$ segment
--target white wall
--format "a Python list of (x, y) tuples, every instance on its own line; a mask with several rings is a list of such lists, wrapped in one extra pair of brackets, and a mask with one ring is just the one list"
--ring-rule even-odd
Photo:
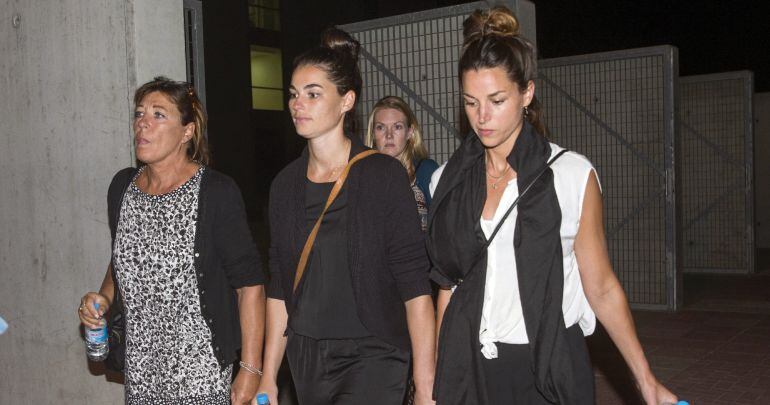
[[(130, 99), (136, 84), (160, 73), (179, 79), (185, 78), (182, 1), (118, 0), (0, 0), (0, 123), (0, 284), (0, 314), (9, 322), (9, 330), (0, 337), (0, 404), (115, 404), (122, 400), (122, 385), (107, 382), (103, 373), (86, 361), (76, 313), (81, 294), (99, 287), (108, 260), (109, 240), (106, 213), (106, 189), (115, 170), (132, 164), (131, 110)], [(13, 15), (19, 15), (20, 25), (13, 27)]]
[(755, 226), (755, 243), (757, 248), (770, 249), (770, 92), (754, 93), (754, 168)]

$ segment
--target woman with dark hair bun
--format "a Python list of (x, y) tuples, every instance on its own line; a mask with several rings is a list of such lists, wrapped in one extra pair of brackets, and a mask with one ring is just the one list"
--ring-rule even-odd
[(547, 141), (539, 104), (535, 98), (536, 58), (534, 45), (518, 35), (518, 22), (507, 8), (497, 7), (487, 11), (475, 11), (464, 23), (464, 40), (459, 70), (466, 115), (473, 130), (447, 163), (435, 172), (431, 184), (433, 198), (428, 227), (428, 250), (434, 266), (430, 277), (441, 286), (437, 300), (439, 337), (434, 396), (440, 405), (464, 404), (594, 404), (593, 371), (583, 337), (592, 333), (598, 317), (626, 360), (647, 405), (674, 404), (678, 399), (656, 380), (645, 357), (635, 331), (625, 294), (611, 267), (604, 236), (601, 189), (594, 168), (586, 158)]
[(362, 83), (357, 60), (359, 44), (345, 32), (332, 28), (324, 32), (322, 44), (295, 58), (289, 93), (289, 107), (297, 133), (307, 140), (307, 147), (299, 158), (283, 169), (274, 180), (270, 192), (271, 239), (264, 377), (259, 390), (269, 393), (270, 404), (277, 404), (277, 372), (285, 352), (300, 404), (400, 404), (404, 399), (409, 369), (412, 362), (417, 404), (430, 404), (435, 361), (435, 322), (424, 242), (407, 172), (398, 160), (367, 148), (355, 134), (355, 105)]
[[(112, 238), (112, 257), (99, 292), (89, 292), (82, 298), (78, 312), (81, 322), (88, 328), (104, 326), (106, 312), (120, 310), (125, 320), (125, 399), (127, 404), (200, 404), (215, 405), (248, 404), (254, 399), (259, 384), (264, 327), (265, 277), (260, 267), (260, 260), (247, 223), (243, 201), (238, 187), (231, 178), (208, 167), (209, 155), (205, 135), (206, 115), (194, 88), (188, 83), (157, 77), (135, 91), (133, 124), (136, 158), (142, 163), (139, 168), (126, 168), (115, 174), (108, 192), (108, 217)], [(237, 375), (233, 381), (233, 362), (240, 359)], [(115, 359), (119, 369), (123, 359)]]

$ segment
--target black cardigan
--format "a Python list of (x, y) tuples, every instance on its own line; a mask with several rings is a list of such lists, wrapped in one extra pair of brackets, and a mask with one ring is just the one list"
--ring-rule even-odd
[[(241, 334), (236, 289), (265, 283), (265, 275), (261, 268), (260, 258), (248, 227), (244, 205), (239, 188), (231, 178), (210, 168), (205, 168), (201, 180), (194, 250), (196, 274), (202, 315), (211, 331), (213, 351), (221, 367), (232, 364), (237, 357), (236, 352), (241, 346)], [(113, 246), (124, 193), (138, 169), (127, 168), (119, 171), (114, 177), (108, 191), (108, 214)], [(116, 289), (115, 306), (119, 305), (119, 289)], [(113, 271), (113, 278), (117, 287), (117, 280)]]
[[(404, 302), (416, 297), (430, 294), (429, 265), (414, 199), (406, 171), (397, 159), (381, 154), (375, 154), (361, 160), (353, 166), (347, 179), (348, 259), (358, 315), (369, 332), (386, 342), (406, 350), (411, 348), (407, 325)], [(290, 317), (294, 307), (293, 282), (301, 251), (310, 232), (305, 221), (305, 194), (308, 153), (306, 148), (300, 157), (284, 168), (273, 181), (270, 194), (270, 217), (271, 233), (270, 266), (271, 277), (267, 293), (270, 298), (284, 300)], [(351, 157), (367, 149), (356, 136), (352, 136)]]

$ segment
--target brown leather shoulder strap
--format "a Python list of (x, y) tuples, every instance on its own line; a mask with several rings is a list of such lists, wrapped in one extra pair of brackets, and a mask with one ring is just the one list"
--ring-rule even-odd
[(309, 236), (303, 248), (297, 267), (293, 287), (293, 292), (295, 292), (303, 276), (307, 266), (307, 262), (323, 218), (325, 214), (336, 198), (345, 182), (351, 168), (355, 163), (364, 158), (377, 153), (377, 150), (369, 150), (359, 153), (350, 160), (336, 181), (327, 199), (324, 209), (315, 223)]

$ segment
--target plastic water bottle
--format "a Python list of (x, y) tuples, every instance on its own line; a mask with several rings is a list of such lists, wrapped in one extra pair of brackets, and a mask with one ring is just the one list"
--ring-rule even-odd
[[(85, 328), (86, 352), (88, 359), (92, 361), (103, 361), (108, 355), (109, 351), (107, 327), (105, 326), (92, 329), (87, 327)], [(95, 303), (95, 308), (98, 312), (99, 307), (99, 303)]]
[(256, 398), (257, 404), (260, 405), (269, 405), (269, 398), (267, 393), (259, 393)]

